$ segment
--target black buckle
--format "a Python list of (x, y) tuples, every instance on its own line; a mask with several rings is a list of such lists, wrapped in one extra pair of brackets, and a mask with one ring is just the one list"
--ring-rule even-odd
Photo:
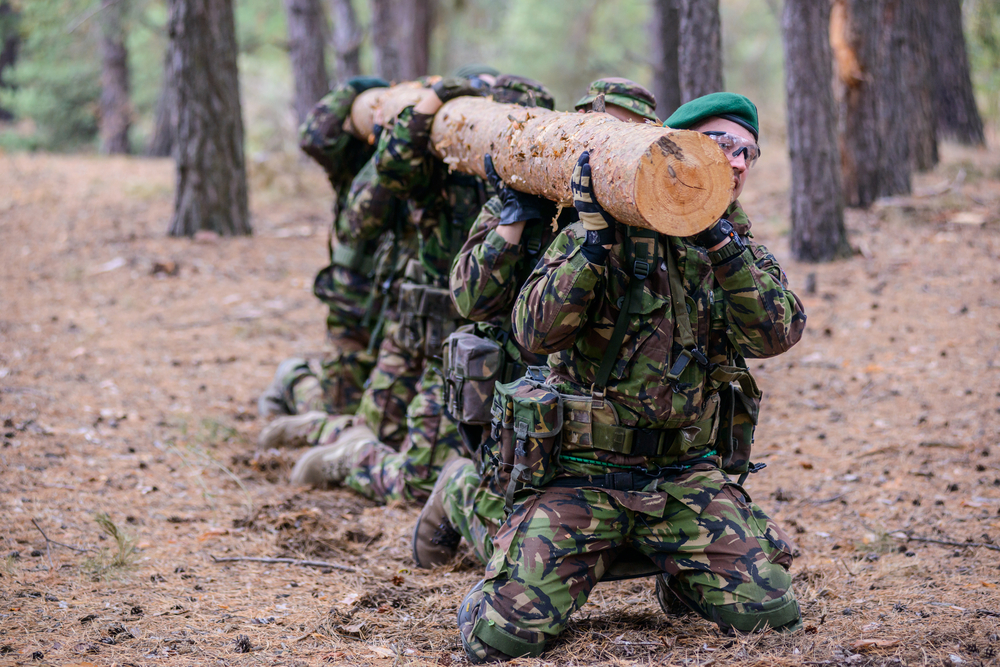
[(636, 279), (643, 280), (649, 275), (650, 264), (644, 260), (636, 259), (633, 266), (633, 274)]

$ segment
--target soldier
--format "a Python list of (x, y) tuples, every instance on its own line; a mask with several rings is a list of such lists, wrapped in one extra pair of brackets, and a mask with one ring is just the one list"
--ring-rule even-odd
[(348, 232), (353, 220), (368, 217), (384, 221), (393, 205), (389, 198), (369, 192), (375, 181), (374, 164), (365, 174), (363, 169), (375, 150), (346, 132), (343, 127), (357, 95), (371, 88), (389, 86), (384, 80), (370, 77), (354, 77), (330, 92), (311, 110), (300, 130), (300, 148), (324, 168), (335, 193), (334, 212), (329, 245), (330, 264), (316, 276), (313, 293), (330, 307), (327, 323), (328, 338), (334, 347), (332, 354), (317, 358), (290, 357), (280, 364), (272, 382), (258, 400), (260, 415), (302, 414), (311, 411), (335, 412), (354, 411), (358, 406), (363, 385), (373, 366), (374, 358), (369, 350), (370, 328), (363, 323), (371, 302), (373, 261), (379, 238), (351, 239)]
[[(470, 591), (457, 612), (461, 639), (471, 662), (500, 661), (543, 652), (618, 558), (633, 552), (665, 574), (663, 591), (725, 630), (796, 629), (801, 622), (788, 571), (793, 556), (789, 537), (723, 471), (748, 470), (747, 456), (760, 395), (743, 359), (769, 357), (786, 351), (801, 338), (806, 315), (773, 256), (750, 236), (750, 223), (736, 200), (759, 153), (757, 108), (743, 96), (718, 92), (682, 105), (665, 124), (704, 132), (720, 143), (733, 169), (734, 201), (721, 220), (694, 238), (675, 238), (617, 224), (592, 196), (588, 153), (582, 154), (571, 183), (581, 222), (560, 233), (524, 286), (514, 308), (514, 332), (518, 342), (533, 353), (548, 354), (550, 375), (545, 383), (506, 385), (505, 409), (520, 417), (500, 426), (502, 441), (529, 473), (533, 486), (514, 487), (512, 510), (495, 536), (485, 579)], [(509, 476), (516, 481), (524, 471), (515, 467)]]
[(378, 165), (381, 183), (407, 200), (421, 235), (419, 262), (412, 262), (406, 273), (410, 281), (401, 288), (402, 320), (395, 343), (422, 356), (424, 365), (417, 393), (406, 414), (407, 436), (398, 454), (390, 449), (363, 425), (351, 420), (331, 420), (320, 445), (304, 455), (291, 473), (293, 483), (344, 484), (368, 497), (386, 501), (397, 499), (425, 501), (443, 464), (461, 453), (461, 442), (455, 423), (444, 413), (440, 352), (444, 339), (461, 324), (462, 317), (455, 309), (447, 287), (451, 262), (485, 201), (486, 187), (478, 178), (449, 171), (446, 165), (430, 155), (428, 148), (430, 124), (440, 104), (461, 94), (494, 93), (494, 97), (513, 102), (515, 97), (536, 105), (540, 97), (540, 85), (515, 77), (501, 77), (494, 89), (482, 89), (474, 79), (446, 79), (434, 85), (435, 98), (403, 110), (379, 148)]
[[(507, 382), (524, 374), (526, 366), (543, 365), (547, 358), (524, 350), (511, 336), (511, 313), (515, 298), (541, 254), (565, 225), (576, 220), (575, 209), (564, 210), (557, 230), (549, 224), (554, 211), (550, 201), (506, 187), (493, 168), (492, 160), (487, 156), (485, 167), (497, 196), (487, 202), (469, 238), (452, 267), (451, 288), (459, 312), (477, 322), (476, 334), (497, 341), (508, 356), (499, 382)], [(462, 536), (485, 565), (492, 553), (491, 537), (504, 518), (504, 492), (497, 488), (488, 451), (492, 443), (483, 441), (482, 427), (459, 424), (473, 457), (453, 459), (442, 471), (414, 529), (413, 554), (417, 567), (429, 568), (452, 560)], [(604, 78), (590, 83), (588, 94), (575, 105), (582, 112), (589, 112), (596, 97), (603, 95), (606, 112), (625, 122), (644, 122), (648, 119), (655, 120), (655, 96), (638, 83), (622, 78)], [(466, 392), (476, 391), (466, 380), (461, 389)], [(485, 401), (492, 402), (492, 392)]]

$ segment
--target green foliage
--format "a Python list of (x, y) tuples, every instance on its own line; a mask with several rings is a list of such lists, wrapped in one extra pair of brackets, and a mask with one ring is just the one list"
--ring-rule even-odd
[(965, 19), (966, 34), (974, 85), (985, 121), (996, 126), (1000, 125), (1000, 4), (993, 0), (972, 0), (965, 3)]
[(86, 560), (84, 564), (84, 570), (96, 575), (104, 575), (115, 569), (125, 568), (133, 564), (137, 556), (134, 537), (127, 534), (118, 527), (107, 513), (102, 512), (95, 515), (94, 519), (103, 532), (113, 540), (115, 546), (110, 549), (101, 549), (96, 556)]

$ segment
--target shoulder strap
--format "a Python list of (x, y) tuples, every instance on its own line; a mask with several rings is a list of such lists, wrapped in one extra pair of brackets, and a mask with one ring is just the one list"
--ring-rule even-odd
[(615, 325), (592, 388), (592, 394), (595, 400), (603, 400), (604, 390), (623, 342), (630, 314), (638, 312), (641, 304), (643, 284), (656, 260), (657, 233), (653, 230), (628, 226), (626, 229), (627, 237), (625, 245), (625, 265), (628, 272), (628, 279), (625, 296), (619, 306), (620, 310)]
[(666, 254), (667, 258), (668, 278), (670, 283), (672, 310), (679, 337), (678, 342), (682, 349), (674, 361), (665, 377), (667, 381), (675, 385), (679, 382), (679, 377), (692, 359), (707, 369), (709, 365), (709, 361), (705, 354), (698, 348), (691, 324), (684, 288), (674, 252), (668, 247)]

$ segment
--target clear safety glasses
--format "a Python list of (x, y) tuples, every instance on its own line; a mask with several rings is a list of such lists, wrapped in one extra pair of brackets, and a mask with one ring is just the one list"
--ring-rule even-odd
[(707, 131), (702, 133), (716, 141), (728, 158), (733, 157), (737, 157), (742, 153), (744, 156), (745, 162), (748, 169), (752, 167), (760, 156), (761, 152), (759, 145), (752, 141), (736, 135), (719, 131)]

